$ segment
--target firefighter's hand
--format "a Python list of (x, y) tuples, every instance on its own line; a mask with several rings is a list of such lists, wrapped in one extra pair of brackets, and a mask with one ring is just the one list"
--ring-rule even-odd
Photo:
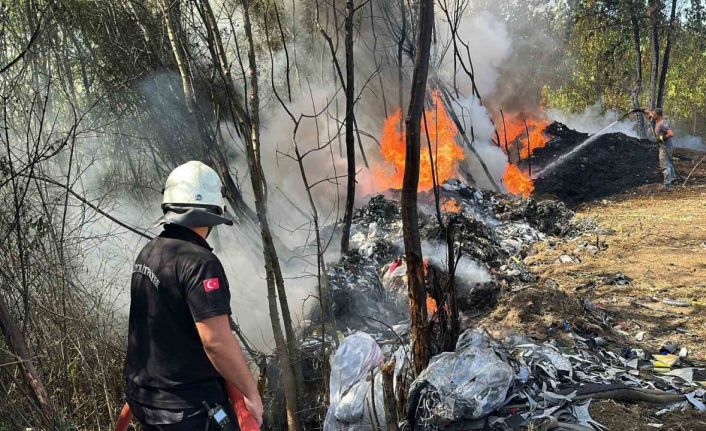
[(256, 395), (255, 397), (244, 397), (244, 402), (247, 409), (255, 419), (260, 427), (262, 426), (263, 420), (264, 408), (260, 396)]

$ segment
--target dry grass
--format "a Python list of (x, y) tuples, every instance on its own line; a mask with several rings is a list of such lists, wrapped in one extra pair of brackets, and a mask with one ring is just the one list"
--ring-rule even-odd
[[(596, 219), (603, 228), (613, 231), (612, 235), (605, 235), (552, 245), (540, 244), (537, 255), (529, 259), (543, 279), (553, 280), (561, 291), (582, 296), (604, 306), (618, 319), (621, 329), (631, 335), (646, 330), (645, 347), (654, 350), (667, 341), (675, 341), (688, 348), (695, 355), (706, 351), (706, 346), (703, 341), (706, 330), (706, 194), (702, 186), (670, 192), (657, 190), (653, 187), (644, 189), (642, 194), (624, 196), (611, 202), (605, 201), (585, 207), (578, 215)], [(622, 273), (634, 279), (628, 286), (611, 285), (590, 287), (591, 283), (603, 276)], [(554, 262), (560, 254), (569, 254), (579, 259), (581, 263), (559, 264)], [(580, 249), (581, 242), (597, 243), (601, 250), (595, 255)], [(693, 304), (689, 307), (675, 307), (662, 303), (666, 299), (674, 299)]]

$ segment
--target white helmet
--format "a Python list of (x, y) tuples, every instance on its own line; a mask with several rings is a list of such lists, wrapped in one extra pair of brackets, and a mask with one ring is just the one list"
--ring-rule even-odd
[(166, 181), (163, 193), (162, 209), (168, 205), (192, 207), (215, 207), (223, 211), (225, 204), (223, 196), (223, 186), (219, 177), (215, 170), (203, 163), (198, 161), (190, 161), (179, 166), (172, 171)]
[(232, 225), (234, 221), (226, 214), (222, 183), (216, 171), (199, 161), (190, 161), (179, 166), (172, 171), (167, 179), (163, 192), (162, 210), (164, 214), (154, 225), (175, 224), (187, 227), (195, 227), (199, 226), (210, 227), (221, 224)]

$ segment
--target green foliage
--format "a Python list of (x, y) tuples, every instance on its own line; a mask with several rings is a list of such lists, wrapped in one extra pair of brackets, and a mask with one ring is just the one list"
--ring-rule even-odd
[[(583, 110), (599, 101), (604, 108), (625, 111), (632, 106), (631, 93), (636, 83), (636, 56), (630, 16), (630, 1), (597, 0), (589, 2), (581, 2), (573, 12), (574, 24), (565, 48), (566, 61), (570, 63), (572, 72), (567, 82), (559, 86), (547, 85), (542, 92), (542, 99), (548, 107), (575, 112)], [(706, 78), (703, 72), (706, 68), (706, 45), (704, 37), (706, 33), (705, 8), (703, 1), (693, 0), (680, 5), (684, 7), (677, 19), (665, 91), (664, 109), (682, 132), (706, 134), (706, 127), (703, 120), (706, 113)], [(635, 14), (639, 21), (643, 79), (642, 83), (641, 104), (646, 107), (649, 99), (650, 67), (652, 59), (651, 33), (645, 3), (634, 0)], [(664, 54), (666, 21), (669, 12), (667, 3), (660, 15), (662, 20), (660, 56)]]

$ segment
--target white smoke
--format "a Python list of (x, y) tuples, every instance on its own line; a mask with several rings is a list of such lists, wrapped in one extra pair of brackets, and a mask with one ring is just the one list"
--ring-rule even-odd
[[(456, 268), (456, 274), (457, 279), (468, 285), (479, 283), (486, 283), (491, 281), (492, 279), (487, 269), (468, 257), (464, 255), (460, 259)], [(429, 259), (429, 262), (437, 268), (447, 268), (448, 264), (446, 244), (439, 242), (422, 241), (422, 254)]]
[[(512, 41), (505, 23), (487, 11), (472, 13), (467, 9), (456, 36), (468, 45), (473, 65), (473, 70), (477, 87), (482, 96), (491, 95), (498, 87), (499, 69), (508, 59), (512, 52)], [(442, 80), (450, 84), (453, 80), (454, 74), (454, 62), (453, 49), (450, 49), (443, 59), (439, 75)], [(456, 81), (459, 91), (468, 95), (472, 94), (472, 82), (464, 70), (457, 61)], [(466, 55), (464, 46), (460, 46), (461, 54), (467, 68), (471, 68)], [(448, 40), (452, 37), (445, 22), (441, 29), (448, 32), (445, 36)], [(436, 15), (439, 20), (445, 19), (439, 10)], [(444, 40), (438, 45), (443, 46), (450, 41)]]
[[(590, 134), (594, 134), (602, 130), (607, 126), (619, 119), (624, 114), (613, 110), (604, 110), (600, 103), (596, 103), (579, 113), (569, 113), (554, 109), (550, 109), (546, 111), (547, 118), (551, 120), (560, 122), (577, 131)], [(622, 133), (628, 136), (638, 138), (635, 120), (629, 117), (620, 121), (606, 133)]]
[(699, 151), (706, 151), (706, 146), (703, 141), (703, 138), (697, 136), (689, 135), (681, 136), (677, 135), (673, 138), (674, 144), (676, 147), (694, 150)]

